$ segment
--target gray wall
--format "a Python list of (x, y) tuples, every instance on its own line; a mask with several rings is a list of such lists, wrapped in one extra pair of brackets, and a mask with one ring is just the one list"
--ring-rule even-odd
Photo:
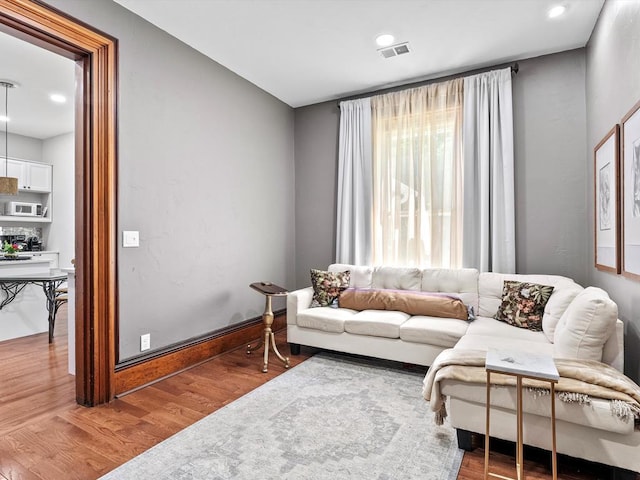
[[(587, 46), (587, 74), (586, 78), (588, 133), (588, 152), (584, 159), (585, 169), (591, 174), (593, 167), (593, 149), (604, 136), (640, 99), (640, 1), (620, 0), (616, 1), (608, 0), (605, 4), (595, 29)], [(619, 316), (625, 323), (625, 373), (637, 382), (640, 378), (640, 352), (638, 348), (640, 344), (640, 283), (628, 279), (619, 275), (601, 272), (594, 268), (593, 221), (593, 180), (590, 176), (588, 186), (588, 213), (589, 225), (587, 235), (589, 241), (588, 262), (591, 283), (606, 290), (619, 307)]]
[[(587, 249), (585, 214), (587, 172), (584, 167), (586, 137), (585, 98), (585, 58), (584, 49), (520, 61), (520, 70), (513, 82), (516, 195), (516, 226), (517, 268), (520, 273), (543, 273), (567, 275), (583, 284), (587, 279), (587, 266), (584, 261)], [(299, 287), (309, 285), (309, 268), (326, 266), (334, 261), (335, 213), (339, 112), (334, 101), (296, 109), (296, 282)]]
[(293, 109), (110, 0), (51, 0), (47, 3), (119, 39), (118, 160), (118, 244), (123, 230), (140, 230), (140, 248), (118, 248), (120, 361), (139, 354), (140, 334), (150, 333), (152, 350), (261, 315), (265, 298), (249, 288), (250, 282), (268, 280), (289, 288), (294, 286), (294, 116)]
[[(39, 139), (16, 134), (9, 132), (8, 137), (8, 157), (24, 160), (39, 161), (43, 161), (42, 156), (43, 142)], [(1, 129), (0, 130), (0, 158), (4, 161), (5, 151), (5, 140), (4, 129), (0, 124)], [(0, 164), (0, 174), (4, 174), (5, 170), (5, 165), (3, 161)]]
[(540, 273), (566, 275), (582, 285), (587, 282), (587, 265), (585, 261), (588, 245), (586, 225), (586, 187), (589, 176), (583, 164), (586, 154), (585, 50), (580, 49), (558, 54), (544, 56), (519, 62), (520, 68), (513, 82), (516, 212), (516, 268), (519, 273)]
[(75, 237), (74, 233), (75, 217), (75, 136), (73, 132), (49, 138), (43, 141), (43, 160), (53, 165), (52, 223), (44, 225), (44, 249), (59, 252), (59, 267), (64, 268), (71, 267), (71, 261), (75, 256)]
[(296, 235), (296, 286), (300, 288), (310, 285), (310, 268), (324, 269), (335, 260), (336, 209), (337, 161), (338, 146), (339, 110), (335, 101), (295, 109), (296, 211), (295, 215)]

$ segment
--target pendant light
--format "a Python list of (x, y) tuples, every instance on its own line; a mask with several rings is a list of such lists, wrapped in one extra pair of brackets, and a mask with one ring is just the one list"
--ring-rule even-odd
[(8, 92), (9, 88), (14, 88), (18, 85), (14, 82), (4, 80), (0, 80), (0, 86), (5, 87), (5, 110), (4, 114), (5, 118), (5, 172), (5, 176), (0, 177), (0, 195), (18, 195), (18, 179), (14, 177), (8, 177), (8, 125), (9, 121), (8, 112)]

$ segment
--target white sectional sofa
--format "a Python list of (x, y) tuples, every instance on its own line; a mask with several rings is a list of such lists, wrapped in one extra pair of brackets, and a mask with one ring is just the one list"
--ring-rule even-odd
[[(457, 319), (414, 318), (403, 312), (369, 310), (362, 312), (345, 309), (328, 307), (310, 308), (313, 292), (312, 287), (289, 293), (287, 300), (287, 341), (294, 345), (304, 345), (398, 361), (428, 366), (442, 350), (453, 347), (467, 331), (468, 323)], [(332, 272), (351, 271), (350, 287), (455, 293), (466, 303), (478, 308), (478, 271), (473, 269), (448, 270), (387, 267), (364, 267), (339, 264), (333, 264), (327, 270)], [(393, 326), (392, 332), (379, 333), (380, 325)]]
[[(508, 275), (496, 273), (479, 273), (474, 269), (428, 269), (389, 267), (373, 267), (333, 264), (327, 270), (331, 272), (350, 271), (350, 286), (359, 289), (385, 289), (405, 291), (444, 293), (457, 296), (477, 314), (474, 321), (411, 314), (389, 310), (357, 310), (329, 307), (310, 308), (313, 292), (311, 287), (291, 292), (287, 300), (287, 336), (294, 355), (302, 345), (428, 366), (432, 365), (444, 350), (455, 349), (484, 352), (490, 348), (506, 348), (548, 353), (556, 358), (576, 358), (595, 359), (623, 372), (623, 324), (617, 317), (617, 308), (604, 291), (592, 287), (585, 289), (569, 278), (550, 275)], [(557, 402), (557, 451), (561, 453), (640, 473), (640, 432), (635, 429), (633, 418), (622, 420), (612, 414), (608, 401), (595, 398), (587, 404)], [(518, 328), (493, 318), (501, 303), (505, 279), (553, 286), (554, 290), (545, 307), (541, 331)], [(457, 430), (461, 448), (470, 448), (469, 432), (485, 433), (485, 386), (457, 380), (443, 380), (440, 391), (447, 398), (448, 420)], [(524, 401), (525, 423), (524, 443), (551, 450), (549, 427), (550, 408), (548, 400), (526, 391)], [(496, 386), (492, 398), (492, 436), (515, 441), (515, 388), (508, 386)]]

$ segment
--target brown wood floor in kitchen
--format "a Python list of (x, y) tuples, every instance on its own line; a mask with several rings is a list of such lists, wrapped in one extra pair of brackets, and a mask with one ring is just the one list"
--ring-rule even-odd
[[(247, 357), (242, 348), (229, 352), (198, 366), (117, 399), (109, 405), (90, 408), (77, 406), (74, 401), (74, 377), (67, 375), (66, 307), (59, 311), (54, 344), (48, 345), (46, 333), (0, 343), (0, 479), (5, 480), (90, 480), (95, 479), (191, 424), (285, 371), (279, 362), (271, 362), (268, 374), (261, 373), (261, 356)], [(560, 478), (568, 480), (591, 480), (607, 478), (608, 470), (587, 463), (560, 458)], [(478, 448), (465, 455), (458, 479), (475, 480), (483, 477), (483, 448)], [(530, 452), (531, 459), (525, 461), (528, 480), (551, 479), (547, 455), (536, 456), (536, 452)], [(492, 470), (505, 475), (513, 475), (513, 456), (506, 453), (492, 453)], [(276, 337), (280, 351), (289, 356), (285, 332), (279, 332)], [(313, 350), (303, 348), (301, 356), (292, 357), (292, 365), (297, 365), (314, 354)]]

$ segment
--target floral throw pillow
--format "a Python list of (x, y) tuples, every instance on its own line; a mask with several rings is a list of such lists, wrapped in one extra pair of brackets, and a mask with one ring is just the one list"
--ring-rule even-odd
[(337, 306), (340, 293), (349, 287), (350, 277), (350, 271), (340, 272), (333, 272), (311, 269), (311, 280), (314, 293), (310, 307)]
[(549, 299), (555, 287), (531, 283), (512, 281), (504, 281), (502, 296), (502, 302), (494, 318), (520, 328), (525, 328), (536, 331), (542, 331), (542, 320), (545, 306)]

